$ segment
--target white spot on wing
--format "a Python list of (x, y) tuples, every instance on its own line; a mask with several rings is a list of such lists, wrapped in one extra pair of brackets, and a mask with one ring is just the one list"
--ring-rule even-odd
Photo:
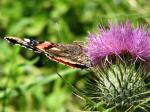
[(30, 42), (30, 39), (24, 39), (24, 41), (29, 42)]
[(55, 47), (54, 47), (50, 49), (56, 51), (61, 51), (61, 50)]

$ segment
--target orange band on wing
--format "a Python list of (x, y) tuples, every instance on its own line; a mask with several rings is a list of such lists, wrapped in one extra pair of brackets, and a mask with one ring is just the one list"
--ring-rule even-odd
[(45, 43), (42, 43), (36, 46), (37, 48), (43, 50), (41, 49), (51, 48), (56, 46), (56, 44), (51, 43), (47, 42), (43, 42)]
[(88, 68), (85, 66), (80, 64), (74, 63), (76, 62), (71, 62), (70, 60), (70, 63), (68, 59), (68, 61), (62, 58), (58, 58), (47, 56), (49, 59), (54, 61), (63, 63), (64, 64), (72, 67), (84, 69), (82, 68)]

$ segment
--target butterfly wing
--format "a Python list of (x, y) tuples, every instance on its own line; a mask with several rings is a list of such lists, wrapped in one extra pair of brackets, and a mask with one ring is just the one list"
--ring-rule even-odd
[(69, 44), (63, 45), (65, 44), (59, 44), (48, 42), (40, 42), (36, 40), (24, 39), (20, 39), (13, 37), (5, 37), (5, 39), (14, 44), (18, 44), (24, 47), (45, 55), (51, 60), (62, 63), (69, 66), (77, 68), (87, 68), (91, 66), (90, 60), (89, 59), (85, 52), (84, 46), (80, 43)]

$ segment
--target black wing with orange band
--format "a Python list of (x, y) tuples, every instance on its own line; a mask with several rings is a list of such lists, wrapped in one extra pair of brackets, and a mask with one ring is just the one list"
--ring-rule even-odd
[(58, 44), (45, 41), (46, 42), (40, 42), (36, 40), (26, 39), (21, 39), (14, 37), (5, 37), (5, 39), (11, 43), (21, 45), (21, 46), (32, 50), (36, 52), (41, 53), (45, 55), (51, 60), (62, 63), (69, 66), (77, 68), (81, 68), (81, 69), (85, 68), (89, 68), (91, 65), (91, 63), (88, 57), (85, 52), (84, 45), (80, 44), (82, 43), (76, 43), (78, 42), (71, 44)]

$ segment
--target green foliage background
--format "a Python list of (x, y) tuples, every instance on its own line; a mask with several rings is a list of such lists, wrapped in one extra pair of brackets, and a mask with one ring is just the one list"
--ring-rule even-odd
[[(0, 0), (0, 33), (1, 37), (7, 35), (16, 36), (20, 38), (29, 38), (41, 40), (45, 40), (53, 42), (62, 43), (71, 43), (74, 41), (86, 41), (88, 32), (96, 32), (99, 25), (107, 26), (109, 19), (115, 23), (130, 20), (136, 25), (141, 24), (146, 24), (148, 27), (150, 23), (150, 6), (150, 1), (146, 0)], [(87, 71), (75, 69), (58, 64), (49, 60), (41, 55), (17, 46), (10, 46), (7, 42), (0, 38), (0, 110), (9, 112), (22, 111), (42, 111), (59, 112), (72, 111), (83, 110), (84, 101), (76, 96), (72, 94), (72, 90), (60, 79), (56, 73), (57, 72), (63, 76), (67, 81), (81, 89), (84, 88), (84, 78), (89, 75)]]

